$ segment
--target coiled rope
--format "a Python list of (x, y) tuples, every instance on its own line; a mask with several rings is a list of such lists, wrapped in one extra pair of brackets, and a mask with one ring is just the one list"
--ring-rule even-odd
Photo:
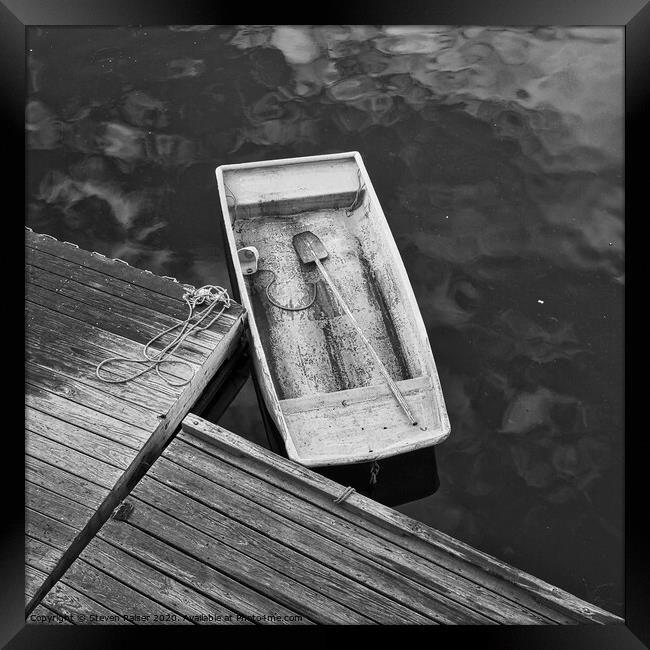
[[(186, 286), (183, 299), (188, 308), (188, 314), (185, 320), (170, 327), (152, 337), (143, 348), (142, 357), (132, 357), (114, 356), (99, 363), (95, 370), (96, 377), (103, 382), (114, 384), (126, 383), (135, 379), (154, 369), (158, 376), (170, 386), (175, 387), (181, 387), (187, 385), (191, 380), (194, 374), (194, 370), (191, 364), (183, 359), (170, 359), (187, 338), (191, 334), (209, 329), (232, 303), (232, 299), (223, 287), (212, 285), (206, 285), (197, 289), (191, 286)], [(106, 365), (115, 363), (145, 364), (146, 367), (128, 377), (116, 379), (101, 375), (101, 371)], [(174, 382), (162, 373), (161, 366), (166, 363), (182, 365), (190, 369), (191, 375), (188, 379)], [(180, 330), (171, 342), (160, 351), (151, 351), (151, 346), (166, 335), (180, 328)], [(221, 307), (208, 324), (202, 324), (216, 309), (220, 303)], [(205, 306), (202, 310), (196, 311), (199, 305)], [(197, 320), (192, 323), (194, 316), (198, 316)]]
[(317, 296), (317, 282), (308, 282), (312, 287), (312, 295), (308, 303), (304, 305), (295, 307), (280, 304), (271, 296), (270, 291), (271, 286), (277, 281), (277, 275), (272, 269), (259, 269), (257, 273), (268, 273), (273, 276), (271, 281), (265, 286), (265, 294), (269, 302), (276, 307), (283, 310), (295, 312), (305, 310), (313, 305)]

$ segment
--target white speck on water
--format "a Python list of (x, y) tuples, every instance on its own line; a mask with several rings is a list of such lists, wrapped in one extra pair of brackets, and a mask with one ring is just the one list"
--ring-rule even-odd
[(448, 219), (449, 217), (449, 215), (445, 215), (445, 218)]
[(540, 299), (539, 299), (536, 301), (540, 304), (544, 304), (544, 301)]

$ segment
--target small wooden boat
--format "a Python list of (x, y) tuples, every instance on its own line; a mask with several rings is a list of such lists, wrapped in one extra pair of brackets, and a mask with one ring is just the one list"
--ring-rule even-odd
[[(373, 461), (437, 444), (448, 436), (450, 428), (438, 375), (426, 331), (405, 268), (359, 153), (347, 153), (220, 166), (216, 172), (235, 295), (248, 312), (252, 354), (259, 387), (267, 409), (284, 441), (288, 457), (306, 466), (329, 466)], [(328, 253), (322, 264), (335, 287), (334, 293), (312, 264), (303, 264), (292, 243), (295, 236), (309, 230), (321, 241)], [(336, 295), (346, 302), (363, 336), (352, 325)], [(372, 356), (362, 339), (372, 346)], [(400, 396), (407, 403), (400, 407)]]

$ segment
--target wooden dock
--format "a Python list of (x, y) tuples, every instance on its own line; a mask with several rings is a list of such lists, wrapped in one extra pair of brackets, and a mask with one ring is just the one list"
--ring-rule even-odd
[(200, 418), (196, 413), (218, 392), (224, 404), (235, 395), (244, 375), (234, 361), (241, 346), (245, 315), (240, 305), (232, 305), (208, 330), (190, 336), (178, 353), (195, 371), (187, 386), (171, 387), (153, 371), (125, 384), (105, 383), (94, 374), (98, 363), (114, 355), (136, 356), (153, 336), (187, 317), (182, 284), (29, 231), (26, 236), (26, 462), (26, 621), (37, 624), (545, 624), (622, 623), (622, 619), (462, 543)]
[[(622, 623), (620, 618), (375, 502), (190, 413), (183, 421), (183, 428), (34, 611), (32, 622), (149, 624), (527, 624)], [(52, 495), (47, 537), (33, 543), (31, 574), (41, 579), (50, 569), (76, 527), (92, 515), (94, 505), (75, 492)]]
[[(26, 437), (25, 482), (26, 516), (26, 598), (29, 612), (52, 587), (143, 472), (155, 460), (209, 383), (223, 382), (225, 374), (219, 372), (238, 347), (243, 333), (244, 311), (235, 303), (208, 329), (190, 336), (176, 355), (189, 363), (194, 373), (187, 386), (171, 387), (153, 371), (125, 384), (108, 384), (95, 377), (96, 364), (114, 355), (131, 356), (140, 354), (145, 343), (154, 335), (184, 320), (188, 309), (183, 300), (184, 287), (177, 282), (76, 247), (27, 230), (26, 235)], [(169, 364), (165, 370), (183, 380), (190, 375), (186, 368), (176, 371)], [(127, 376), (140, 367), (116, 369), (114, 376)], [(52, 594), (66, 588), (58, 584)], [(68, 504), (76, 504), (74, 515)]]

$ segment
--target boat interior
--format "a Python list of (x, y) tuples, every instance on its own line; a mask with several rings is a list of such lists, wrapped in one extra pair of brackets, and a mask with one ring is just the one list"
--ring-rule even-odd
[(354, 158), (336, 160), (231, 170), (225, 171), (224, 182), (236, 248), (255, 246), (259, 253), (258, 270), (244, 279), (260, 338), (279, 400), (345, 390), (385, 383), (365, 347), (313, 263), (302, 264), (292, 242), (294, 235), (304, 231), (312, 231), (325, 246), (328, 255), (323, 264), (393, 379), (397, 381), (415, 378), (422, 374), (418, 345), (396, 271), (385, 248), (385, 227), (381, 225)]

